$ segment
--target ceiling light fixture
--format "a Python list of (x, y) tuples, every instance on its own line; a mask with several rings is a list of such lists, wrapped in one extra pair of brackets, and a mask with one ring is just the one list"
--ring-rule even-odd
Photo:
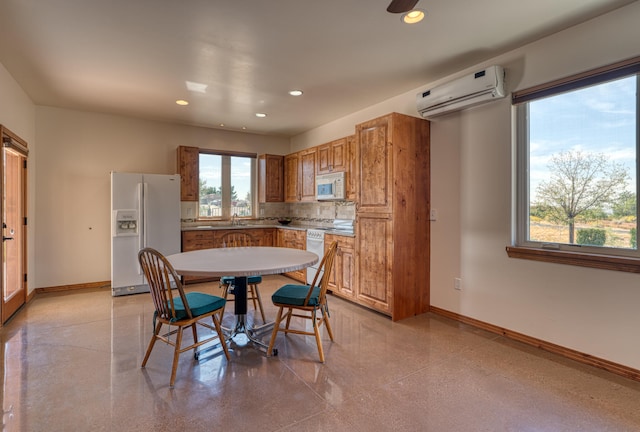
[(176, 100), (176, 104), (183, 106), (189, 105), (189, 102), (185, 100), (179, 99), (181, 100)]
[(402, 21), (407, 24), (414, 24), (419, 22), (423, 20), (425, 16), (425, 12), (423, 10), (419, 9), (415, 9), (408, 12), (402, 14), (401, 17)]
[(263, 113), (256, 113), (255, 116), (261, 118), (263, 118), (267, 116), (267, 114)]
[(288, 93), (292, 96), (301, 96), (303, 93), (303, 91), (299, 90), (292, 90)]

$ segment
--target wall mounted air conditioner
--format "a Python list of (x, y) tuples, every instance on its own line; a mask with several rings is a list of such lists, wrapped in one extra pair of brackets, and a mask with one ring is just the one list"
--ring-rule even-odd
[(432, 118), (447, 113), (501, 98), (505, 96), (504, 81), (505, 75), (502, 66), (492, 66), (485, 69), (446, 83), (417, 94), (416, 99), (418, 111), (423, 118)]

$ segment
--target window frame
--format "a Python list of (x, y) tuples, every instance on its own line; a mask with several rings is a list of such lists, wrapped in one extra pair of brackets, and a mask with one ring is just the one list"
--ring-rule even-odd
[[(618, 248), (608, 248), (579, 245), (534, 242), (527, 240), (527, 234), (529, 211), (529, 115), (527, 102), (579, 89), (636, 74), (637, 85), (636, 105), (636, 194), (640, 196), (640, 120), (640, 66), (640, 56), (622, 61), (512, 93), (512, 123), (515, 127), (514, 140), (513, 176), (514, 182), (512, 221), (512, 245), (505, 247), (509, 257), (619, 271), (640, 273), (640, 248), (633, 250)], [(635, 212), (640, 214), (640, 206)]]
[(257, 164), (257, 153), (240, 152), (199, 148), (198, 160), (202, 154), (218, 156), (221, 156), (221, 186), (222, 190), (221, 201), (221, 216), (201, 216), (200, 213), (200, 165), (198, 162), (198, 195), (197, 220), (208, 221), (224, 221), (233, 219), (233, 213), (231, 209), (231, 157), (238, 157), (249, 158), (251, 161), (250, 173), (251, 173), (250, 187), (251, 201), (251, 214), (246, 216), (238, 216), (237, 219), (255, 219), (258, 205), (257, 195), (258, 187), (257, 183), (258, 179)]

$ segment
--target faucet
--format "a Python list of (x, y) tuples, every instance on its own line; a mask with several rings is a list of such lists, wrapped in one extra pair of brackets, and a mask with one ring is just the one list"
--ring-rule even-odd
[(237, 213), (235, 213), (232, 215), (231, 224), (233, 226), (238, 224), (237, 219), (237, 215), (238, 217)]

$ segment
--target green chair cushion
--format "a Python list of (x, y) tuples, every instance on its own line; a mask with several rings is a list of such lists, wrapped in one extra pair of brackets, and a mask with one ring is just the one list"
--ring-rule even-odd
[[(220, 297), (198, 292), (190, 292), (185, 294), (193, 316), (196, 317), (222, 308), (226, 303), (225, 299)], [(180, 297), (178, 296), (173, 299), (176, 313), (176, 318), (177, 320), (188, 318), (185, 308)]]
[[(236, 281), (234, 276), (224, 276), (220, 279), (221, 284), (227, 285), (232, 284)], [(251, 276), (247, 277), (247, 284), (258, 284), (262, 282), (262, 276)]]
[[(309, 285), (303, 285), (287, 284), (278, 289), (272, 296), (272, 299), (274, 303), (296, 306), (303, 306), (304, 302), (309, 290)], [(314, 287), (308, 305), (311, 306), (315, 306), (319, 304), (320, 287)]]

